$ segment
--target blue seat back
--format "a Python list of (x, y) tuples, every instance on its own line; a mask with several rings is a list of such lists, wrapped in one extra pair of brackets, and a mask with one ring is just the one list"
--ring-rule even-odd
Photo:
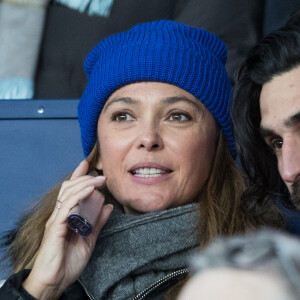
[[(5, 100), (0, 102), (0, 217), (0, 234), (14, 227), (20, 215), (28, 209), (32, 203), (49, 190), (67, 174), (73, 171), (83, 158), (80, 137), (80, 131), (77, 118), (77, 110), (78, 100)], [(0, 279), (6, 276), (2, 267), (0, 270)]]

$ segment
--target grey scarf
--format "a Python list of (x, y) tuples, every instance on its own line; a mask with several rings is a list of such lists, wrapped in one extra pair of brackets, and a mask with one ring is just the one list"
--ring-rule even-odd
[(82, 274), (80, 279), (95, 299), (130, 299), (153, 283), (174, 271), (186, 267), (191, 256), (197, 251), (199, 243), (199, 236), (195, 230), (199, 216), (199, 207), (196, 203), (159, 212), (150, 213), (138, 216), (122, 214), (121, 212), (115, 209), (108, 222), (103, 229), (99, 237), (93, 254), (86, 268)]

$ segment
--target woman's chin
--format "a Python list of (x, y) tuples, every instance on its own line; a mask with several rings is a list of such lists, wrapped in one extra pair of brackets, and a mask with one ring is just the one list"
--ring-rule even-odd
[(139, 200), (139, 203), (128, 203), (127, 205), (123, 205), (125, 213), (130, 214), (138, 215), (148, 213), (154, 212), (161, 211), (168, 209), (169, 207), (168, 205), (161, 202), (158, 203), (154, 202), (150, 202), (149, 200), (145, 203), (141, 203)]

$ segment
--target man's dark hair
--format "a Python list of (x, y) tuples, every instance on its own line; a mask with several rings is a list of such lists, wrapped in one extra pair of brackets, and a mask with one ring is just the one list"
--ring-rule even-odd
[(249, 178), (249, 185), (243, 196), (242, 200), (243, 206), (247, 213), (254, 216), (265, 215), (265, 211), (274, 200), (280, 198), (287, 207), (294, 207), (289, 199), (289, 193), (283, 181), (280, 176), (277, 165), (277, 157), (261, 136), (259, 130), (261, 121), (260, 106), (259, 102), (262, 86), (276, 76), (292, 70), (300, 65), (300, 10), (297, 10), (285, 26), (273, 32), (267, 36), (257, 45), (252, 49), (242, 66), (236, 80), (233, 105), (232, 108), (232, 118), (237, 146), (238, 155), (242, 166)]

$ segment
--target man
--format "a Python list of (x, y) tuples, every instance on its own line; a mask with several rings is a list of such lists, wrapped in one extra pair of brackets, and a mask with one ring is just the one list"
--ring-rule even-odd
[[(244, 205), (249, 214), (261, 215), (262, 219), (269, 205), (275, 200), (280, 207), (281, 203), (286, 204), (280, 208), (289, 217), (293, 213), (291, 209), (300, 209), (300, 10), (298, 10), (286, 25), (270, 34), (266, 37), (250, 52), (239, 73), (235, 90), (235, 97), (232, 108), (232, 116), (239, 155), (243, 167), (249, 177), (249, 186), (244, 195)], [(290, 227), (294, 226), (290, 223)]]

